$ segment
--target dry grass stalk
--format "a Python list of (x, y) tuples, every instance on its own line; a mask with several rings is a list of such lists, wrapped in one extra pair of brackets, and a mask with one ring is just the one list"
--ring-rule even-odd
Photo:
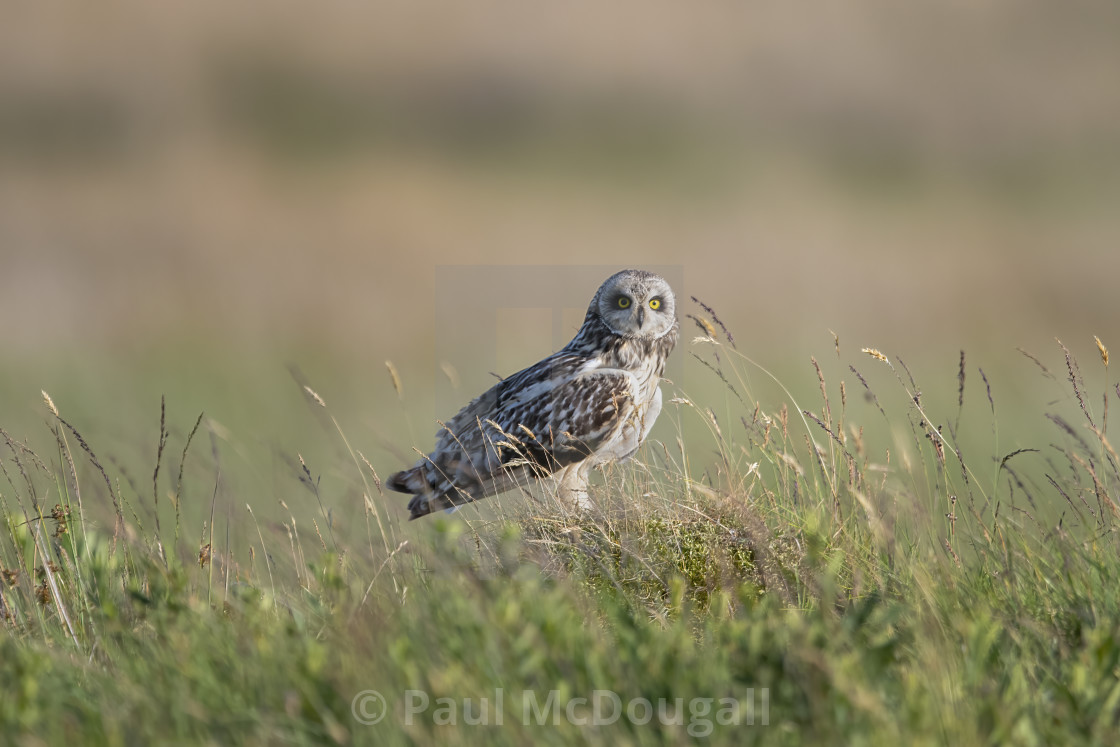
[(325, 408), (326, 404), (322, 397), (316, 392), (306, 385), (303, 385), (303, 390), (320, 406)]
[(390, 376), (392, 385), (399, 400), (403, 400), (403, 389), (400, 377), (394, 364), (390, 361), (386, 359), (385, 364)]

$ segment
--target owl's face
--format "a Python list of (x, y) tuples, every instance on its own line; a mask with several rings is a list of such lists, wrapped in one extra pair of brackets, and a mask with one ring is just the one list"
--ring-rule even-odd
[(595, 303), (599, 316), (612, 331), (626, 337), (659, 338), (671, 329), (675, 322), (675, 297), (668, 283), (658, 275), (640, 270), (624, 270), (607, 279), (597, 293)]

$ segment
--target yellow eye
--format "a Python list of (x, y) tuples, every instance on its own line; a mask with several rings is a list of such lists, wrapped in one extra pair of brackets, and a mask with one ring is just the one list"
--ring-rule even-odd
[(649, 307), (654, 310), (660, 309), (662, 301), (658, 298), (654, 298), (649, 301)]
[(618, 297), (617, 303), (618, 307), (623, 309), (628, 308), (631, 304), (631, 299), (625, 296)]

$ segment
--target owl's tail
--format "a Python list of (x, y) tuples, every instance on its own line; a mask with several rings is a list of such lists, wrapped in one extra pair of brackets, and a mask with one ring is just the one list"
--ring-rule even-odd
[(407, 470), (400, 471), (393, 474), (388, 478), (385, 484), (390, 490), (403, 493), (419, 493), (430, 489), (424, 477), (420, 466), (416, 466)]
[(410, 520), (429, 514), (434, 510), (430, 499), (432, 489), (425, 476), (422, 465), (418, 465), (412, 468), (395, 473), (388, 478), (385, 484), (391, 490), (413, 496), (408, 505), (410, 512)]
[(430, 482), (422, 463), (409, 469), (395, 473), (388, 478), (386, 485), (390, 490), (413, 495), (408, 504), (410, 521), (437, 511), (451, 509), (473, 499), (461, 491), (455, 491), (451, 494), (439, 492)]

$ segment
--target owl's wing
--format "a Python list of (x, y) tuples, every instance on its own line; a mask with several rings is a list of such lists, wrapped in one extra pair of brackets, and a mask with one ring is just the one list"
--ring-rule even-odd
[(392, 475), (386, 483), (390, 489), (415, 495), (409, 505), (413, 518), (509, 490), (535, 477), (542, 477), (589, 457), (634, 411), (629, 374), (616, 369), (601, 369), (585, 356), (558, 353), (496, 384), (467, 405), (439, 431), (434, 452), (420, 459), (412, 468)]
[(634, 414), (631, 374), (615, 369), (588, 368), (568, 375), (543, 379), (538, 384), (513, 391), (504, 399), (493, 422), (499, 427), (502, 438), (498, 453), (502, 466), (519, 465), (529, 466), (537, 477), (543, 476), (589, 457)]

